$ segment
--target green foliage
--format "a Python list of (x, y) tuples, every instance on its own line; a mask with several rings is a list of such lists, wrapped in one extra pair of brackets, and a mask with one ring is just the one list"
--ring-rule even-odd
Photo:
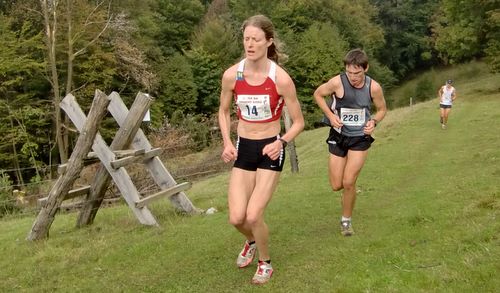
[(415, 102), (419, 102), (428, 100), (434, 98), (436, 95), (436, 89), (434, 88), (433, 81), (428, 78), (424, 78), (419, 81), (418, 82), (415, 91)]
[(202, 50), (204, 55), (210, 55), (211, 59), (213, 59), (217, 65), (223, 68), (226, 68), (235, 63), (235, 60), (241, 57), (242, 53), (241, 40), (230, 23), (221, 18), (215, 18), (204, 23), (200, 30), (195, 33), (193, 37), (191, 46), (194, 52)]
[[(428, 24), (438, 4), (439, 0), (413, 1), (397, 1), (373, 0), (378, 9), (378, 16), (377, 21), (384, 28), (385, 46), (379, 48), (376, 53), (377, 60), (380, 60), (394, 72), (396, 77), (400, 79), (410, 73), (415, 69), (423, 68), (431, 63), (432, 59), (432, 48), (428, 40)], [(422, 55), (427, 56), (422, 59)]]
[(192, 142), (192, 151), (200, 151), (206, 147), (211, 143), (210, 130), (210, 126), (206, 117), (202, 115), (198, 115), (188, 114), (186, 115), (179, 110), (178, 110), (173, 113), (170, 121), (173, 126), (187, 134), (190, 138)]
[(4, 216), (18, 210), (12, 197), (12, 181), (10, 180), (10, 176), (6, 173), (0, 170), (0, 220)]
[(191, 51), (188, 55), (192, 67), (194, 83), (195, 83), (197, 91), (197, 106), (196, 113), (214, 113), (217, 111), (219, 103), (220, 87), (220, 81), (222, 74), (223, 67), (219, 66), (215, 60), (216, 56), (212, 55), (200, 49)]
[(487, 60), (494, 63), (499, 52), (496, 43), (498, 39), (498, 28), (500, 27), (498, 19), (498, 0), (482, 1), (467, 0), (458, 2), (451, 0), (443, 0), (435, 21), (432, 23), (434, 43), (436, 49), (439, 53), (440, 58), (446, 63), (454, 64), (470, 60), (475, 57), (479, 57), (487, 54), (490, 58)]
[(385, 45), (384, 34), (383, 28), (374, 22), (377, 16), (375, 6), (371, 5), (369, 0), (342, 0), (338, 1), (332, 1), (334, 6), (332, 12), (332, 21), (339, 29), (345, 39), (349, 44), (350, 49), (358, 47), (363, 49), (370, 55), (377, 50), (381, 48)]
[(488, 40), (486, 44), (485, 52), (486, 56), (486, 61), (489, 65), (492, 72), (500, 72), (500, 7), (499, 9), (491, 10), (487, 12), (487, 31), (486, 37)]
[(196, 96), (196, 85), (194, 81), (193, 73), (189, 62), (185, 56), (177, 53), (167, 60), (165, 71), (165, 74), (168, 78), (161, 81), (161, 95), (156, 98), (162, 103), (164, 112), (169, 116), (173, 114), (173, 112), (177, 110), (186, 114), (191, 113), (195, 110), (197, 101)]
[(215, 113), (218, 109), (220, 90), (220, 81), (224, 69), (232, 65), (241, 55), (241, 41), (237, 37), (235, 32), (230, 23), (222, 18), (214, 18), (206, 21), (193, 37), (192, 46), (192, 50), (185, 52), (191, 63), (195, 83), (197, 88), (197, 113)]
[(318, 115), (314, 115), (310, 118), (308, 114), (317, 112), (317, 106), (313, 100), (312, 95), (315, 89), (321, 84), (325, 82), (343, 70), (343, 66), (342, 59), (346, 52), (348, 44), (343, 39), (337, 29), (331, 25), (320, 23), (313, 23), (303, 34), (299, 35), (299, 39), (292, 43), (290, 50), (293, 56), (285, 65), (296, 84), (298, 96), (304, 112), (308, 128), (312, 126), (316, 121)]
[(186, 0), (182, 1), (174, 0), (158, 0), (156, 9), (155, 10), (157, 19), (156, 22), (158, 25), (159, 31), (157, 37), (157, 43), (160, 47), (165, 55), (169, 56), (175, 53), (179, 53), (189, 47), (189, 40), (195, 29), (202, 17), (204, 12), (204, 5), (198, 0)]

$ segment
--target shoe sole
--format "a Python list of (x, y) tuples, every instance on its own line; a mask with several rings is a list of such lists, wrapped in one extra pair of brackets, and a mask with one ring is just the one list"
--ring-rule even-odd
[(237, 263), (238, 268), (244, 268), (250, 265), (253, 261), (255, 257), (255, 256), (253, 257), (249, 260), (241, 265), (238, 265)]
[(269, 277), (266, 281), (262, 282), (257, 281), (252, 279), (251, 283), (255, 285), (262, 285), (268, 283), (273, 274), (272, 272)]

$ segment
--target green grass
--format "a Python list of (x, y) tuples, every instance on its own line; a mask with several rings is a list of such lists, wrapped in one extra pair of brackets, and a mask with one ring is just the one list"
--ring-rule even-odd
[(330, 191), (327, 177), (326, 128), (304, 132), (297, 140), (300, 169), (299, 174), (291, 174), (287, 165), (275, 195), (268, 208), (266, 218), (271, 234), (270, 246), (275, 274), (271, 282), (261, 288), (249, 284), (256, 266), (239, 270), (235, 268), (234, 260), (241, 247), (243, 239), (227, 222), (226, 194), (228, 174), (219, 175), (194, 184), (188, 195), (196, 206), (202, 208), (215, 207), (220, 211), (214, 215), (189, 217), (176, 214), (168, 201), (159, 202), (150, 207), (161, 226), (157, 228), (141, 226), (126, 205), (100, 210), (93, 226), (82, 229), (75, 229), (76, 214), (62, 214), (57, 216), (47, 241), (32, 243), (25, 240), (35, 216), (0, 220), (0, 292), (245, 292), (263, 291), (278, 292), (496, 292), (500, 286), (500, 192), (498, 182), (500, 175), (500, 76), (481, 74), (456, 82), (459, 97), (451, 112), (448, 130), (440, 129), (437, 100), (391, 111), (376, 131), (374, 144), (358, 181), (359, 193), (354, 215), (355, 236), (346, 239), (339, 234), (340, 193)]

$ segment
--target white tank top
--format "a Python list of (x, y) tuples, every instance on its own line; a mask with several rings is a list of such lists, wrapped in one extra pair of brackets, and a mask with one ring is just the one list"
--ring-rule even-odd
[(452, 95), (453, 95), (455, 91), (454, 87), (450, 87), (449, 90), (446, 85), (442, 87), (442, 92), (440, 104), (445, 105), (452, 105)]

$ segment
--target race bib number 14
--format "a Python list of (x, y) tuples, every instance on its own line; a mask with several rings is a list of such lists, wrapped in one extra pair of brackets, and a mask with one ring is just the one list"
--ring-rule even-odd
[(240, 111), (242, 118), (249, 121), (259, 121), (266, 120), (272, 118), (272, 115), (270, 105), (270, 100), (269, 95), (237, 95), (237, 105)]
[(365, 123), (365, 109), (364, 109), (363, 109), (341, 108), (341, 118), (342, 122), (344, 125), (353, 126), (363, 126)]

